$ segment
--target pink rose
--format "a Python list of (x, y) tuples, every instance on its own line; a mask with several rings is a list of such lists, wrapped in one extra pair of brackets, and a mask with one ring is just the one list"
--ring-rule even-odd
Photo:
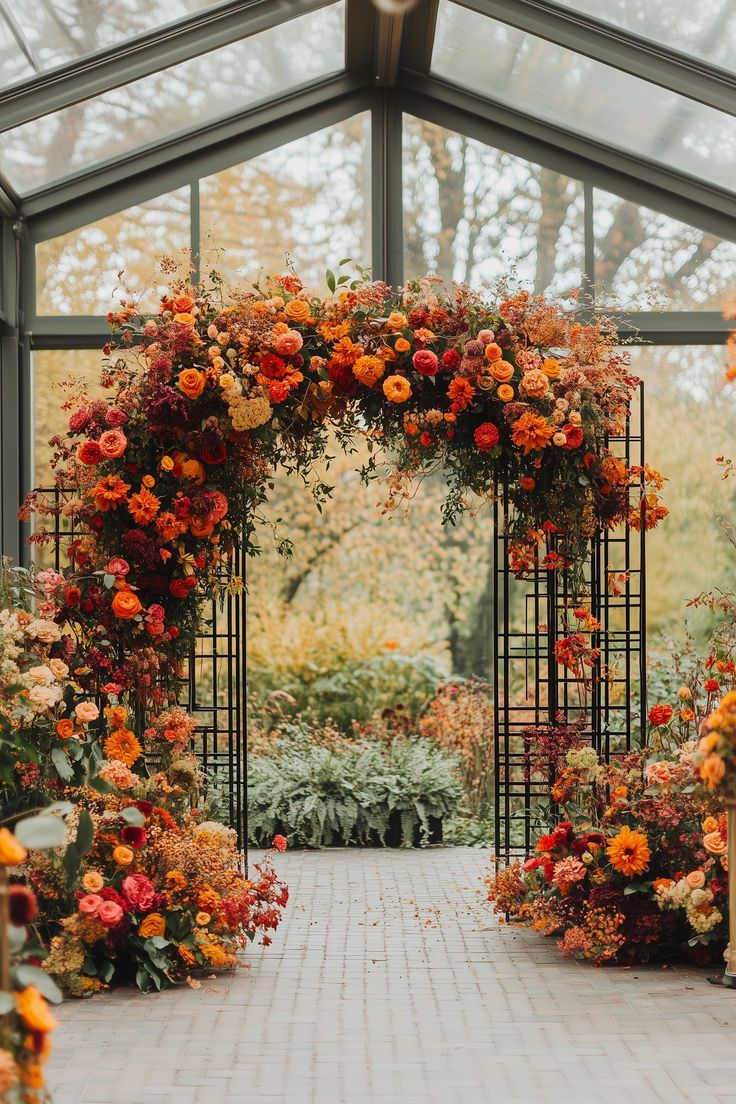
[(705, 883), (705, 875), (703, 871), (698, 869), (687, 874), (686, 879), (688, 886), (692, 889), (698, 889), (703, 887)]
[(107, 928), (115, 928), (122, 920), (124, 915), (121, 907), (115, 901), (105, 900), (100, 905), (97, 913), (97, 917)]
[(153, 604), (148, 607), (147, 619), (162, 621), (165, 619), (165, 609), (159, 604)]
[(126, 422), (127, 416), (124, 411), (117, 407), (112, 407), (106, 412), (105, 419), (108, 426), (115, 427), (120, 426)]
[(646, 779), (649, 784), (656, 784), (662, 786), (666, 786), (672, 781), (670, 764), (666, 761), (657, 761), (650, 764), (646, 767), (645, 774)]
[(150, 909), (155, 901), (156, 895), (154, 887), (150, 880), (145, 875), (139, 874), (128, 875), (123, 881), (122, 890), (125, 898), (136, 911), (144, 912)]
[(421, 374), (429, 377), (435, 375), (438, 370), (439, 364), (437, 356), (434, 352), (428, 349), (422, 349), (414, 353), (412, 360), (414, 368)]
[(287, 332), (279, 335), (274, 339), (273, 347), (278, 354), (285, 356), (294, 355), (303, 347), (303, 340), (301, 334), (295, 330), (287, 330)]
[(78, 903), (79, 911), (85, 916), (96, 916), (100, 908), (104, 903), (103, 898), (96, 894), (88, 894), (81, 898)]
[(87, 408), (83, 408), (72, 413), (69, 420), (69, 430), (73, 433), (78, 433), (85, 429), (89, 422), (90, 416)]
[(494, 331), (488, 329), (484, 329), (479, 332), (476, 339), (485, 346), (494, 343), (495, 339)]
[(117, 576), (126, 576), (130, 570), (130, 566), (124, 558), (119, 556), (115, 556), (110, 558), (106, 567), (107, 573)]
[(104, 431), (101, 435), (97, 443), (103, 456), (107, 459), (118, 458), (122, 456), (126, 450), (128, 441), (122, 430), (117, 428)]

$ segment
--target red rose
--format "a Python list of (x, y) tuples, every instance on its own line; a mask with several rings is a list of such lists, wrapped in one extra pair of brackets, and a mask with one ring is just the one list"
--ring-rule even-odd
[(173, 640), (179, 637), (179, 630), (177, 626), (171, 625), (167, 630), (169, 637)]
[(93, 466), (100, 463), (103, 458), (103, 454), (98, 442), (89, 440), (81, 444), (78, 451), (78, 458), (82, 464)]
[(413, 366), (420, 374), (430, 377), (436, 374), (439, 368), (439, 362), (435, 353), (428, 349), (423, 349), (414, 353), (412, 360)]
[(655, 727), (660, 727), (666, 725), (672, 718), (674, 711), (672, 707), (668, 704), (660, 704), (652, 707), (649, 711), (648, 718), (651, 725)]
[(191, 501), (187, 496), (183, 496), (175, 500), (174, 509), (176, 517), (181, 520), (190, 516), (191, 508)]
[(189, 588), (185, 579), (181, 578), (174, 578), (169, 585), (169, 590), (173, 597), (182, 599), (188, 596), (189, 592)]
[(582, 443), (584, 435), (581, 427), (570, 424), (563, 425), (562, 431), (565, 435), (567, 439), (565, 447), (569, 449), (579, 448)]
[(75, 606), (80, 603), (81, 593), (80, 588), (77, 586), (70, 586), (66, 589), (64, 598), (66, 606)]
[(145, 828), (141, 826), (125, 826), (121, 832), (121, 840), (136, 849), (145, 846), (148, 838)]
[(81, 609), (84, 613), (88, 614), (93, 613), (96, 607), (95, 604), (91, 599), (87, 598), (81, 602)]
[(596, 462), (597, 458), (596, 458), (595, 454), (586, 453), (584, 457), (583, 462), (585, 468), (590, 469)]
[(184, 582), (188, 590), (194, 590), (197, 585), (197, 581), (195, 575), (187, 576)]
[(488, 422), (484, 422), (475, 431), (474, 436), (474, 440), (477, 447), (480, 451), (490, 451), (499, 443), (499, 431), (495, 424)]
[(461, 357), (455, 349), (452, 348), (447, 350), (443, 355), (442, 360), (444, 367), (452, 371), (454, 371), (459, 365), (461, 361)]
[(201, 460), (208, 465), (217, 465), (223, 463), (227, 458), (227, 449), (224, 441), (215, 441), (205, 445), (200, 451), (199, 455)]
[(707, 693), (717, 693), (720, 687), (717, 679), (707, 679), (704, 684), (704, 688)]
[(432, 443), (432, 437), (430, 433), (424, 430), (420, 436), (419, 440), (421, 445), (424, 447), (429, 447)]
[(278, 852), (282, 853), (286, 851), (288, 845), (286, 837), (282, 835), (276, 834), (273, 840), (273, 846)]

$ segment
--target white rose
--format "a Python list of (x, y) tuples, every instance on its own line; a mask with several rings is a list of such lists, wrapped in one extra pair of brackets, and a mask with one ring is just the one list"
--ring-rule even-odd
[(61, 700), (62, 694), (61, 688), (56, 685), (51, 686), (37, 685), (31, 688), (28, 693), (28, 699), (33, 705), (37, 711), (40, 711), (52, 708)]
[(45, 619), (38, 618), (31, 621), (26, 628), (26, 633), (29, 637), (37, 639), (44, 643), (49, 644), (53, 643), (59, 640), (62, 634), (60, 628), (55, 622)]

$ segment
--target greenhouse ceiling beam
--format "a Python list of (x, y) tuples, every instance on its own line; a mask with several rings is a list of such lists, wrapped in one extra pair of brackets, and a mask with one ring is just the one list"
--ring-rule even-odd
[(736, 75), (700, 59), (638, 36), (623, 29), (561, 6), (548, 0), (453, 0), (464, 7), (645, 80), (731, 115), (736, 115)]
[(407, 16), (401, 53), (401, 65), (416, 72), (428, 73), (430, 69), (439, 5), (439, 0), (419, 0)]
[(181, 187), (193, 179), (210, 175), (348, 118), (375, 105), (377, 90), (368, 86), (370, 73), (344, 74), (305, 86), (279, 98), (189, 131), (58, 183), (23, 199), (21, 213), (28, 218), (33, 241), (45, 240)]
[(304, 14), (329, 5), (334, 0), (230, 0), (223, 4), (95, 53), (39, 75), (0, 92), (0, 131), (5, 131), (210, 51), (256, 34)]
[(540, 164), (618, 195), (729, 240), (736, 240), (736, 195), (708, 185), (697, 179), (555, 126), (439, 79), (402, 70), (396, 92), (405, 111), (468, 136), (486, 144)]

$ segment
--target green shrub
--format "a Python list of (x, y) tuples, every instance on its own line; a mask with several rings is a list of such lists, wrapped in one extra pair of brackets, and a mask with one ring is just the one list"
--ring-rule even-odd
[(272, 756), (250, 756), (248, 763), (248, 825), (251, 842), (266, 847), (278, 831), (287, 836), (292, 844), (312, 847), (348, 845), (386, 845), (390, 833), (400, 827), (402, 846), (412, 846), (416, 836), (422, 844), (429, 839), (431, 818), (445, 818), (459, 805), (462, 791), (457, 775), (458, 763), (456, 757), (421, 739), (408, 740), (398, 739), (387, 745), (356, 741), (336, 748), (318, 745), (303, 738), (280, 743)]
[(345, 731), (350, 731), (353, 720), (361, 723), (380, 711), (401, 704), (405, 712), (412, 715), (418, 714), (435, 694), (438, 686), (448, 674), (441, 660), (430, 654), (409, 656), (392, 652), (363, 660), (344, 663), (333, 670), (301, 670), (299, 674), (279, 673), (251, 666), (248, 673), (249, 691), (259, 698), (265, 698), (274, 691), (286, 692), (294, 700), (287, 710), (293, 714), (302, 714), (316, 723), (329, 719)]

